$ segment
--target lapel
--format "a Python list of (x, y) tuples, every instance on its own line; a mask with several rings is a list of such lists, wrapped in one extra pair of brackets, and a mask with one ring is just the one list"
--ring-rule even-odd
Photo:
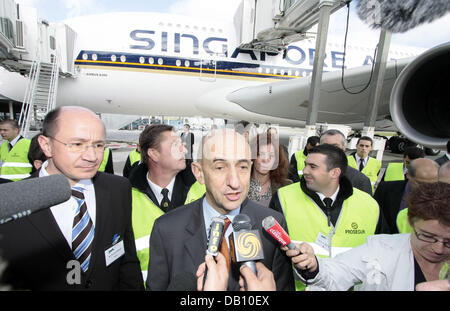
[[(89, 268), (87, 272), (89, 276), (94, 269), (96, 262), (99, 257), (104, 256), (105, 246), (101, 243), (103, 242), (102, 237), (106, 226), (110, 221), (111, 209), (112, 205), (111, 198), (111, 190), (106, 183), (102, 182), (102, 173), (97, 173), (93, 179), (94, 188), (95, 192), (96, 206), (96, 217), (94, 238), (92, 244), (92, 250), (91, 259), (89, 264)], [(107, 247), (110, 245), (106, 245)], [(112, 245), (112, 239), (111, 242)]]
[(71, 259), (75, 259), (71, 249), (61, 231), (50, 209), (46, 209), (42, 211), (29, 216), (27, 218), (30, 223), (65, 261), (69, 261)]
[(190, 220), (185, 230), (186, 232), (186, 242), (184, 246), (188, 255), (191, 259), (194, 267), (197, 268), (199, 264), (203, 262), (206, 250), (207, 244), (207, 240), (204, 221), (203, 217), (202, 204), (203, 200), (198, 200), (195, 204), (190, 217)]

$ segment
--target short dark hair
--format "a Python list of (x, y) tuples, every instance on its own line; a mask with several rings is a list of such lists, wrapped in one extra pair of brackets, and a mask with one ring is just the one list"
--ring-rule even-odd
[(320, 137), (318, 136), (311, 136), (309, 137), (308, 138), (306, 144), (311, 144), (309, 145), (314, 146), (320, 143)]
[(57, 129), (57, 124), (56, 120), (60, 115), (61, 111), (61, 107), (59, 107), (49, 112), (45, 117), (43, 122), (42, 135), (48, 137), (53, 137), (56, 135)]
[(11, 127), (15, 129), (19, 129), (20, 128), (17, 120), (7, 119), (6, 120), (2, 120), (0, 123), (0, 125), (7, 124), (11, 125)]
[(38, 137), (42, 134), (41, 133), (37, 133), (31, 140), (29, 149), (28, 153), (28, 157), (29, 161), (33, 166), (34, 168), (34, 164), (33, 164), (35, 160), (40, 160), (43, 162), (47, 160), (47, 158), (42, 150), (38, 141)]
[(425, 183), (421, 184), (408, 195), (406, 200), (406, 204), (408, 208), (408, 218), (411, 224), (420, 219), (425, 220), (437, 220), (442, 224), (446, 226), (450, 226), (450, 184), (442, 182), (437, 182), (435, 183)]
[(324, 144), (313, 147), (310, 151), (309, 149), (308, 155), (316, 153), (324, 154), (326, 157), (326, 163), (328, 171), (335, 168), (340, 168), (341, 172), (340, 178), (344, 175), (347, 169), (348, 163), (347, 156), (343, 150), (333, 145), (327, 144)]
[(358, 145), (360, 141), (363, 140), (370, 141), (372, 147), (373, 145), (373, 139), (371, 137), (365, 136), (360, 137), (357, 141), (357, 143)]
[(174, 130), (173, 126), (168, 125), (164, 124), (152, 124), (154, 125), (147, 126), (139, 136), (139, 143), (141, 150), (141, 158), (142, 162), (148, 165), (149, 158), (147, 153), (148, 149), (153, 148), (159, 150), (161, 141), (162, 140), (161, 133), (168, 131), (172, 131)]
[(407, 156), (412, 160), (425, 157), (425, 153), (424, 153), (423, 149), (415, 146), (411, 146), (406, 148), (405, 149), (403, 157), (405, 158)]

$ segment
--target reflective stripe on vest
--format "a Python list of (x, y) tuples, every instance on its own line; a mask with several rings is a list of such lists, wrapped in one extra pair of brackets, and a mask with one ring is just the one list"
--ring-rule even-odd
[[(371, 157), (370, 156), (367, 162), (367, 163), (361, 172), (369, 178), (371, 182), (372, 188), (372, 190), (374, 190), (374, 186), (376, 182), (378, 177), (378, 173), (381, 167), (381, 161)], [(356, 161), (353, 155), (350, 155), (347, 157), (348, 161), (348, 165), (358, 170), (359, 170), (359, 167), (357, 167)]]
[(14, 181), (23, 179), (29, 176), (32, 170), (32, 165), (29, 161), (28, 156), (29, 147), (31, 142), (30, 139), (22, 138), (14, 145), (12, 149), (8, 152), (8, 141), (6, 141), (1, 145), (0, 150), (0, 161), (1, 159), (0, 176), (2, 178), (9, 179)]
[(202, 197), (206, 192), (206, 186), (203, 184), (201, 184), (197, 181), (191, 186), (186, 198), (185, 204), (188, 204), (193, 202)]
[(408, 222), (407, 211), (408, 213), (408, 208), (405, 208), (398, 213), (396, 220), (396, 222), (399, 233), (411, 233), (412, 231), (412, 229)]
[[(302, 191), (299, 182), (283, 187), (278, 190), (278, 195), (288, 227), (289, 234), (292, 240), (304, 241), (316, 247), (318, 255), (322, 257), (332, 257), (339, 253), (365, 243), (367, 236), (374, 234), (377, 226), (379, 215), (379, 208), (377, 202), (368, 194), (353, 187), (353, 195), (344, 201), (336, 226), (328, 226), (328, 220), (324, 212)], [(318, 237), (320, 233), (331, 239), (331, 244), (326, 248), (318, 245)], [(296, 282), (297, 291), (306, 288), (301, 282)]]
[(157, 218), (165, 213), (157, 206), (144, 194), (135, 188), (132, 188), (132, 224), (136, 247), (137, 252), (137, 256), (139, 260), (142, 273), (146, 275), (148, 269), (149, 255), (149, 248), (150, 236), (153, 228), (154, 222)]
[(110, 150), (111, 149), (107, 148), (104, 150), (104, 154), (102, 162), (98, 170), (98, 171), (103, 172), (104, 172), (107, 164), (110, 152)]
[(303, 151), (304, 150), (300, 150), (295, 153), (295, 156), (297, 164), (297, 169), (299, 177), (301, 178), (303, 174), (303, 170), (305, 166), (305, 161), (306, 157)]
[(137, 150), (136, 148), (135, 150), (131, 151), (129, 155), (130, 163), (131, 166), (135, 163), (141, 160), (141, 155)]
[(399, 163), (398, 163), (392, 162), (394, 163), (389, 163), (386, 170), (384, 181), (391, 181), (404, 180), (404, 166), (403, 162)]

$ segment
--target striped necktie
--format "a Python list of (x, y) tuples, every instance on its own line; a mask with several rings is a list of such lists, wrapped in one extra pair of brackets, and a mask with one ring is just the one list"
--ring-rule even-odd
[(83, 272), (86, 272), (89, 266), (91, 256), (92, 248), (92, 243), (94, 236), (94, 226), (92, 220), (89, 215), (86, 204), (82, 188), (76, 187), (72, 187), (72, 195), (76, 200), (78, 204), (78, 208), (77, 208), (73, 223), (72, 238), (72, 250), (76, 259), (80, 262)]

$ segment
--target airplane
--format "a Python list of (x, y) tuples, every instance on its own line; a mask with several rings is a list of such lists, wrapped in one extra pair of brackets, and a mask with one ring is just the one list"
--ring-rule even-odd
[[(135, 115), (200, 116), (300, 127), (305, 125), (315, 44), (314, 38), (290, 44), (283, 54), (238, 49), (238, 35), (234, 23), (219, 23), (213, 20), (200, 20), (178, 15), (143, 12), (126, 13), (111, 13), (78, 17), (49, 26), (65, 27), (67, 33), (77, 34), (73, 44), (56, 42), (61, 50), (60, 57), (66, 56), (67, 68), (73, 67), (71, 74), (60, 75), (56, 101), (56, 106), (73, 105), (85, 106), (99, 113), (114, 113)], [(353, 96), (344, 90), (341, 81), (341, 72), (344, 54), (342, 40), (328, 40), (318, 118), (318, 122), (347, 124), (356, 129), (361, 129), (367, 113), (369, 90)], [(390, 118), (390, 97), (393, 86), (403, 69), (425, 49), (391, 46), (381, 103), (378, 109), (378, 120), (384, 123)], [(344, 84), (352, 91), (360, 90), (369, 81), (373, 60), (373, 49), (357, 44), (347, 46)], [(0, 95), (19, 101), (23, 100), (18, 89), (25, 91), (26, 83), (17, 83), (26, 79), (17, 77), (13, 80), (4, 79), (0, 85)], [(436, 146), (434, 134), (427, 132), (425, 142), (434, 141), (431, 145)], [(13, 88), (8, 81), (16, 81)], [(416, 140), (416, 133), (409, 137)]]

